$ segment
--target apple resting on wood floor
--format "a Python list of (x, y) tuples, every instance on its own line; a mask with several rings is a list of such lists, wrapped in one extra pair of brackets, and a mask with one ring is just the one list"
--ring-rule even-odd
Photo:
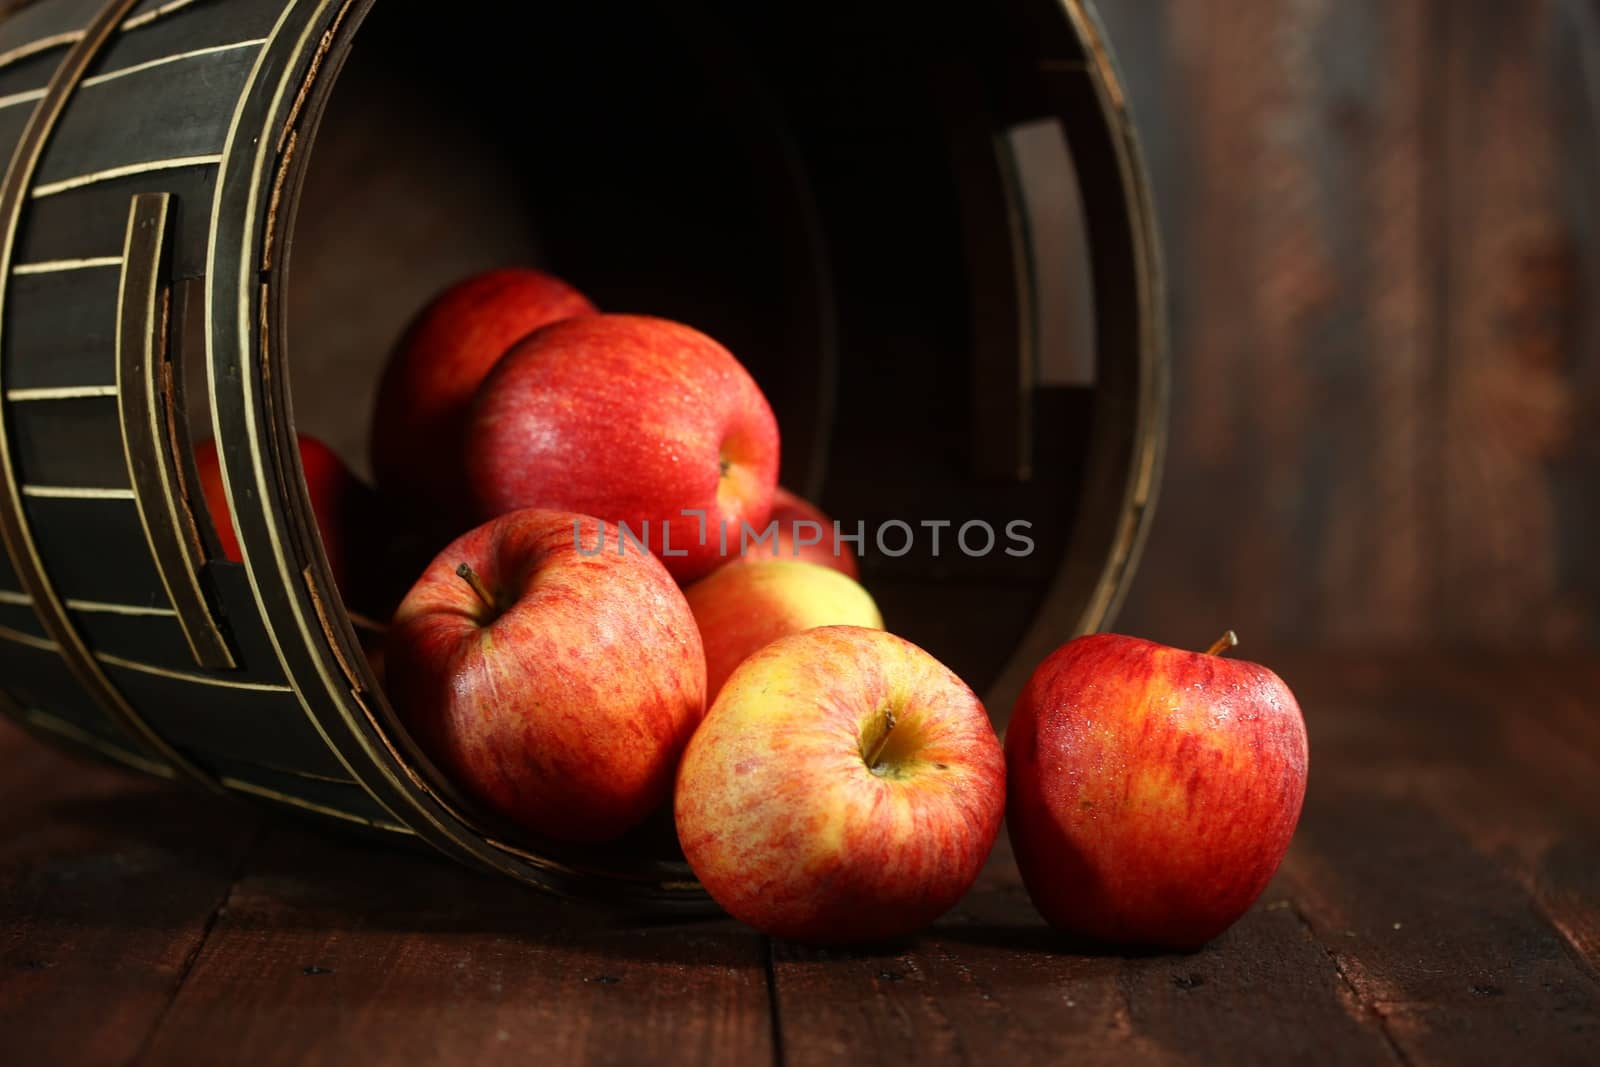
[(830, 625), (784, 637), (751, 656), (735, 671), (693, 738), (679, 770), (675, 807), (680, 842), (691, 867), (712, 897), (735, 917), (778, 937), (821, 942), (876, 941), (904, 936), (923, 928), (954, 905), (974, 882), (998, 834), (1005, 803), (1005, 764), (1001, 748), (981, 702), (959, 678), (919, 647), (876, 629)]
[(1301, 711), (1285, 683), (1265, 667), (1219, 655), (1236, 640), (1231, 632), (1202, 654), (1117, 635), (1092, 635), (1065, 644), (1042, 663), (1019, 699), (1007, 730), (1009, 833), (1030, 898), (1049, 922), (1065, 930), (1104, 942), (1198, 949), (1229, 926), (1260, 896), (1282, 860), (1299, 818), (1307, 780), (1307, 742)]
[[(549, 840), (611, 841), (648, 818), (672, 813), (685, 859), (713, 899), (736, 917), (774, 936), (821, 942), (877, 941), (916, 933), (957, 902), (979, 874), (1005, 815), (1028, 894), (1051, 926), (1104, 943), (1191, 949), (1218, 935), (1252, 904), (1277, 868), (1297, 823), (1308, 767), (1304, 723), (1290, 690), (1265, 667), (1220, 657), (1225, 641), (1202, 655), (1111, 634), (1071, 640), (1044, 661), (1014, 708), (1003, 749), (977, 696), (929, 653), (888, 632), (851, 553), (817, 507), (777, 486), (779, 430), (762, 390), (730, 352), (699, 331), (660, 318), (601, 313), (574, 287), (541, 272), (515, 268), (466, 279), (424, 310), (395, 351), (380, 392), (372, 445), (381, 490), (420, 526), (486, 521), (448, 544), (400, 603), (387, 637), (388, 695), (422, 749), (478, 804)], [(304, 463), (325, 545), (342, 570), (345, 470), (307, 452)], [(776, 520), (778, 533), (741, 558), (742, 526), (762, 532)]]

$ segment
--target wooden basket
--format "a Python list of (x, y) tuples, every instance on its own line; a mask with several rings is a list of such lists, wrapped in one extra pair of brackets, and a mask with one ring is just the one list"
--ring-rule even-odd
[[(369, 668), (317, 537), (295, 440), (296, 414), (361, 409), (396, 311), (414, 297), (351, 299), (352, 279), (463, 273), (481, 248), (410, 261), (337, 236), (362, 205), (411, 196), (383, 234), (449, 233), (482, 199), (448, 186), (477, 172), (457, 150), (432, 165), (437, 196), (386, 187), (425, 128), (515, 149), (502, 189), (543, 211), (540, 245), (552, 267), (618, 309), (674, 312), (730, 342), (771, 394), (786, 434), (784, 479), (850, 517), (933, 519), (1039, 514), (1038, 554), (1021, 562), (913, 555), (864, 561), (891, 624), (946, 626), (948, 651), (1003, 709), (1038, 656), (1073, 633), (1099, 629), (1116, 609), (1137, 557), (1158, 476), (1166, 404), (1163, 300), (1150, 204), (1120, 85), (1085, 0), (992, 4), (960, 25), (896, 3), (790, 26), (755, 5), (452, 5), (377, 4), (367, 0), (39, 0), (0, 24), (0, 323), (0, 686), (12, 717), (44, 737), (129, 766), (400, 840), (422, 841), (464, 862), (564, 894), (649, 907), (696, 906), (705, 898), (682, 864), (527, 841), (456, 796), (400, 730)], [(1065, 132), (1073, 180), (1042, 195), (1080, 198), (1093, 315), (1092, 384), (1039, 387), (1038, 311), (1068, 297), (1041, 289), (1041, 235), (1006, 132), (1041, 122)], [(203, 422), (216, 434), (244, 564), (226, 562), (197, 490), (191, 441)], [(373, 358), (355, 373), (329, 356), (329, 314), (346, 315)], [(394, 121), (401, 89), (440, 105), (432, 120)], [(548, 139), (519, 144), (518, 129), (545, 121)], [(602, 60), (584, 18), (610, 26)], [(359, 452), (359, 427), (335, 443)]]

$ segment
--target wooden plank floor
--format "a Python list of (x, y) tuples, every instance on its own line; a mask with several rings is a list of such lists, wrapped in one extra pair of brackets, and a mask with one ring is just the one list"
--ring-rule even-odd
[(730, 921), (648, 924), (601, 916), (418, 856), (324, 835), (243, 807), (76, 763), (8, 727), (0, 733), (0, 1061), (22, 1064), (241, 1064), (870, 1063), (1594, 1063), (1600, 1055), (1600, 662), (1506, 656), (1371, 658), (1308, 655), (1269, 658), (1301, 695), (1312, 731), (1312, 785), (1300, 831), (1281, 874), (1246, 919), (1198, 954), (1126, 956), (1093, 951), (1049, 932), (1032, 911), (1004, 846), (971, 896), (925, 936), (865, 952), (773, 944)]

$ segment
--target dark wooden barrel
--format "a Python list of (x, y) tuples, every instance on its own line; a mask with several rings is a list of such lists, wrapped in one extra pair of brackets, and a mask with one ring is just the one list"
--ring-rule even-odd
[[(376, 372), (406, 314), (450, 278), (511, 258), (540, 262), (575, 281), (605, 307), (682, 317), (729, 343), (768, 390), (785, 431), (784, 480), (872, 531), (899, 519), (924, 535), (913, 552), (868, 551), (862, 569), (891, 626), (951, 662), (1001, 710), (1042, 652), (1111, 618), (1133, 569), (1159, 473), (1166, 392), (1162, 292), (1149, 199), (1115, 71), (1085, 0), (1020, 0), (950, 19), (897, 1), (801, 21), (748, 4), (406, 5), (354, 0), (37, 0), (0, 25), (0, 358), (0, 691), (9, 714), (39, 735), (133, 767), (444, 852), (557, 892), (652, 907), (695, 906), (705, 899), (681, 863), (527, 840), (456, 796), (400, 730), (368, 666), (314, 530), (294, 432), (313, 429), (359, 466)], [(192, 442), (215, 434), (245, 563), (226, 562), (196, 487)], [(1028, 520), (1036, 550), (1022, 558), (951, 551), (961, 523)], [(926, 523), (948, 522), (943, 553), (929, 549)]]

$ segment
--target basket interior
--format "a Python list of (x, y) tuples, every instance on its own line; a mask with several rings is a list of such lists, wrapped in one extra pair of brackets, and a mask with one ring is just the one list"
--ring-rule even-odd
[[(444, 17), (416, 5), (375, 4), (358, 29), (309, 149), (293, 227), (287, 344), (295, 426), (324, 440), (365, 475), (371, 403), (385, 359), (410, 318), (439, 289), (477, 270), (513, 263), (541, 266), (573, 282), (602, 308), (679, 318), (723, 341), (750, 369), (771, 400), (784, 436), (782, 480), (844, 522), (867, 524), (861, 571), (891, 629), (930, 650), (983, 694), (1031, 622), (1072, 536), (1094, 401), (1093, 319), (1084, 219), (1065, 137), (1047, 107), (1015, 107), (1008, 71), (1026, 37), (1027, 12), (997, 7), (979, 32), (889, 5), (804, 19), (736, 4), (504, 5), (468, 0)], [(974, 458), (1017, 426), (979, 413), (974, 398), (997, 390), (1018, 389), (1028, 420), (1015, 463), (1001, 471)], [(967, 555), (953, 544), (954, 529), (969, 521), (1028, 522), (1032, 553)], [(915, 529), (910, 552), (880, 553), (873, 533), (895, 520)]]

